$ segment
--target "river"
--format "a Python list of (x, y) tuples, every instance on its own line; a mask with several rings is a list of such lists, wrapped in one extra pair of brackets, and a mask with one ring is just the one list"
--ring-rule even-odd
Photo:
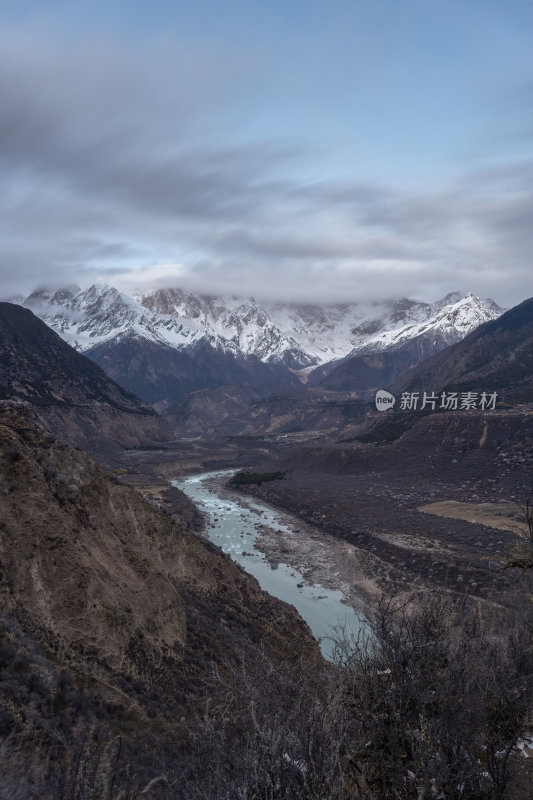
[(328, 589), (317, 584), (309, 585), (298, 571), (288, 564), (279, 564), (276, 568), (271, 567), (264, 554), (254, 545), (259, 535), (258, 526), (265, 525), (275, 530), (291, 534), (291, 527), (286, 524), (287, 516), (252, 498), (246, 497), (241, 501), (235, 496), (220, 496), (210, 483), (211, 479), (231, 475), (235, 470), (224, 470), (196, 475), (171, 482), (194, 501), (208, 517), (207, 535), (209, 539), (258, 580), (261, 588), (276, 597), (294, 606), (309, 626), (320, 644), (324, 657), (332, 658), (334, 628), (343, 625), (348, 632), (358, 631), (362, 623), (352, 608), (347, 604), (341, 591)]

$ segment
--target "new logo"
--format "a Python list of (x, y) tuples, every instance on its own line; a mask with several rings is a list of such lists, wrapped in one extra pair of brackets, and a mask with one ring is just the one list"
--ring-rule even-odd
[(375, 404), (378, 411), (384, 411), (393, 408), (395, 401), (395, 397), (387, 391), (383, 390), (378, 390), (375, 397)]

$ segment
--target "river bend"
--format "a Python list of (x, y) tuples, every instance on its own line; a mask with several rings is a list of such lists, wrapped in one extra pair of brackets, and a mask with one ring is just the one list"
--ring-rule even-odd
[[(333, 646), (332, 636), (336, 627), (345, 626), (348, 631), (357, 631), (361, 624), (360, 619), (347, 603), (342, 591), (328, 589), (317, 584), (309, 585), (298, 571), (289, 564), (281, 564), (273, 568), (264, 555), (255, 545), (259, 533), (258, 526), (265, 525), (274, 530), (291, 535), (291, 527), (287, 523), (288, 515), (280, 513), (256, 499), (247, 497), (240, 500), (236, 497), (220, 496), (212, 483), (212, 479), (231, 475), (235, 470), (225, 470), (194, 475), (180, 480), (175, 480), (171, 483), (184, 492), (207, 515), (207, 537), (257, 579), (262, 589), (274, 596), (294, 606), (309, 626), (320, 643), (323, 654), (327, 657), (331, 657)], [(295, 528), (299, 523), (295, 519)]]

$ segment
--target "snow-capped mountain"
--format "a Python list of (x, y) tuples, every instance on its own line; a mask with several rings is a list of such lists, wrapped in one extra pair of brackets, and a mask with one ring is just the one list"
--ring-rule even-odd
[(290, 331), (284, 329), (270, 314), (267, 306), (257, 302), (254, 298), (205, 296), (200, 296), (177, 289), (156, 290), (153, 294), (136, 297), (139, 303), (154, 314), (180, 324), (186, 329), (203, 338), (216, 348), (248, 356), (254, 356), (267, 363), (273, 363), (299, 368), (316, 364), (315, 358), (302, 347)]
[(112, 287), (104, 285), (94, 285), (84, 291), (76, 287), (57, 291), (37, 290), (21, 301), (79, 351), (86, 352), (112, 340), (118, 343), (127, 339), (142, 339), (178, 350), (182, 350), (201, 343), (210, 345), (215, 349), (238, 356), (254, 356), (264, 362), (299, 368), (316, 363), (315, 359), (300, 348), (297, 342), (274, 324), (263, 307), (253, 299), (235, 298), (202, 297), (176, 289), (162, 290), (145, 297), (130, 297)]
[(408, 341), (423, 336), (433, 351), (458, 341), (484, 322), (497, 318), (504, 311), (491, 300), (483, 301), (473, 295), (450, 294), (433, 304), (404, 299), (368, 305), (353, 303), (328, 306), (273, 303), (259, 303), (255, 298), (203, 296), (176, 289), (163, 289), (147, 295), (128, 296), (109, 286), (96, 285), (84, 290), (77, 287), (52, 292), (43, 290), (36, 291), (21, 301), (78, 350), (89, 351), (104, 343), (119, 342), (129, 339), (142, 339), (178, 350), (188, 349), (201, 343), (238, 357), (255, 357), (263, 362), (297, 369), (310, 367), (360, 353), (372, 353), (394, 349)]
[(407, 342), (422, 337), (430, 343), (430, 349), (437, 350), (459, 341), (481, 324), (499, 317), (503, 311), (491, 300), (483, 301), (471, 294), (462, 297), (456, 294), (446, 297), (451, 301), (446, 303), (440, 301), (425, 310), (419, 308), (415, 314), (409, 313), (410, 319), (399, 326), (378, 331), (370, 336), (360, 335), (350, 355), (374, 353), (395, 350)]

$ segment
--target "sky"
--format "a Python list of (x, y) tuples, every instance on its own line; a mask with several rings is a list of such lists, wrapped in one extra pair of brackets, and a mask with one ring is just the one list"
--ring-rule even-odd
[(243, 0), (2, 0), (0, 19), (0, 297), (26, 293), (39, 286), (87, 285), (100, 280), (125, 290), (176, 286), (205, 293), (252, 294), (259, 298), (323, 303), (405, 297), (433, 301), (452, 291), (471, 292), (509, 306), (533, 295), (533, 4), (526, 0)]

